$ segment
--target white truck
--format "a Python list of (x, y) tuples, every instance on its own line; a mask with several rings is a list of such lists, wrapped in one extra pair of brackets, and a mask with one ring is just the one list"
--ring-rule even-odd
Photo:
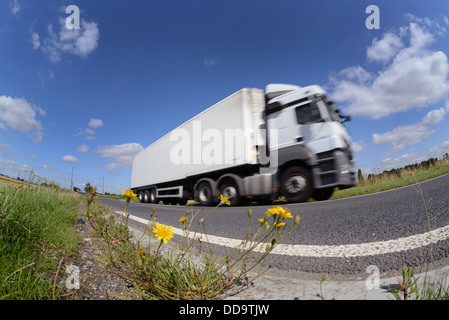
[(183, 204), (192, 199), (206, 206), (218, 202), (220, 193), (226, 196), (234, 206), (250, 201), (257, 201), (266, 204), (283, 195), (289, 202), (302, 202), (313, 196), (316, 200), (328, 200), (335, 187), (346, 188), (356, 185), (356, 177), (350, 137), (342, 123), (351, 119), (347, 116), (343, 116), (320, 86), (301, 87), (283, 84), (269, 84), (265, 90), (244, 88), (205, 110), (158, 140), (136, 155), (132, 160), (131, 187), (141, 202)]

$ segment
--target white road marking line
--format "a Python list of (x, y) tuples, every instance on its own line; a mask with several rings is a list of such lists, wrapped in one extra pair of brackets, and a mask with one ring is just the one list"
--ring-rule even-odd
[[(310, 257), (354, 257), (380, 255), (385, 254), (398, 252), (415, 249), (448, 239), (449, 237), (449, 225), (435, 229), (425, 233), (391, 240), (358, 244), (340, 245), (301, 245), (277, 244), (272, 253), (291, 256)], [(202, 241), (214, 244), (233, 248), (241, 244), (242, 240), (221, 237), (210, 235), (205, 235), (201, 233), (197, 233), (196, 238), (200, 237)], [(150, 221), (133, 215), (129, 215), (129, 219), (147, 225)], [(184, 230), (173, 227), (173, 233), (182, 236), (186, 235)], [(186, 236), (190, 238), (194, 237), (193, 232)], [(115, 211), (116, 213), (124, 215), (123, 211)], [(260, 248), (264, 248), (268, 243), (262, 244)]]

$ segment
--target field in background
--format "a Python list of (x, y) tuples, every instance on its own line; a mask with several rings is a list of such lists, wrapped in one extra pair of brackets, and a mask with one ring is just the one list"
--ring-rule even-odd
[(449, 173), (449, 158), (439, 159), (430, 159), (419, 164), (411, 165), (399, 169), (395, 169), (378, 174), (374, 174), (361, 178), (355, 187), (343, 190), (337, 190), (330, 199), (336, 199), (349, 197), (368, 194), (399, 188), (438, 177)]
[(0, 186), (3, 185), (16, 185), (16, 186), (24, 184), (22, 183), (24, 182), (14, 179), (4, 176), (0, 175)]

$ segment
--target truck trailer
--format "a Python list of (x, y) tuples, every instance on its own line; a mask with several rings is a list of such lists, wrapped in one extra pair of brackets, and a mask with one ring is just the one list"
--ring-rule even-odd
[(161, 138), (133, 157), (131, 175), (131, 189), (137, 194), (140, 201), (147, 203), (168, 203), (185, 205), (188, 200), (194, 200), (205, 206), (214, 205), (222, 194), (227, 197), (233, 206), (252, 201), (268, 204), (282, 195), (289, 202), (302, 202), (312, 197), (318, 200), (326, 200), (331, 197), (335, 187), (346, 188), (356, 185), (355, 167), (350, 136), (343, 123), (350, 120), (350, 116), (344, 116), (319, 85), (305, 87), (283, 84), (268, 84), (265, 89), (247, 88), (242, 89), (205, 110)]

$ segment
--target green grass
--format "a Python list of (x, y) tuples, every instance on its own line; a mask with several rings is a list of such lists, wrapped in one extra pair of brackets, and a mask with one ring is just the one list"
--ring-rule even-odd
[(58, 286), (54, 287), (54, 278), (61, 258), (74, 253), (79, 242), (79, 238), (73, 225), (76, 221), (79, 200), (79, 196), (69, 192), (42, 187), (30, 186), (1, 185), (0, 190), (0, 299), (14, 300), (31, 299), (60, 299)]
[[(122, 195), (113, 194), (103, 195), (105, 194), (100, 194), (96, 193), (97, 197), (102, 198), (107, 198), (117, 200), (126, 200), (126, 196)], [(139, 202), (138, 198), (132, 198), (131, 201), (135, 202)]]
[(363, 181), (359, 182), (357, 186), (352, 188), (335, 191), (333, 195), (330, 199), (336, 199), (349, 197), (368, 194), (399, 188), (441, 176), (449, 173), (449, 164), (447, 160), (427, 169), (418, 170), (413, 172), (409, 170), (403, 170), (399, 176), (392, 174), (380, 175), (370, 180), (366, 179)]

